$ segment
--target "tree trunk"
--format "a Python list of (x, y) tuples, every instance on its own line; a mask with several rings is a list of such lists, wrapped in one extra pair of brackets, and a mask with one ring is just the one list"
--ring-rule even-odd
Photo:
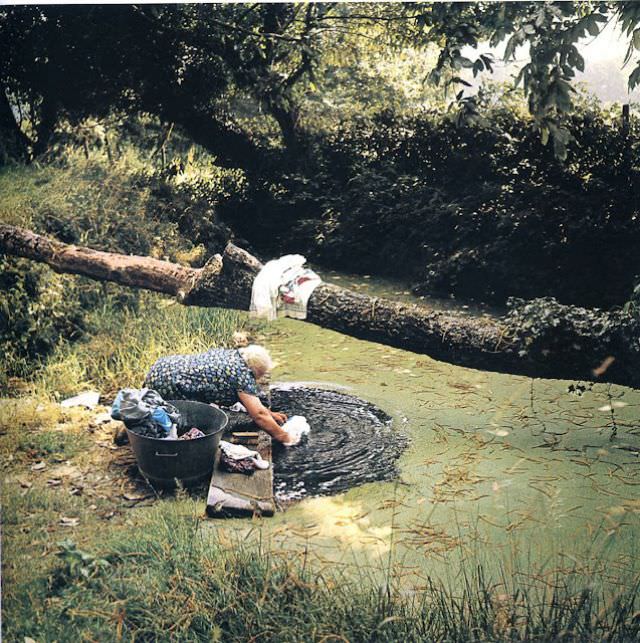
[(37, 128), (37, 136), (36, 141), (33, 147), (33, 154), (34, 158), (44, 155), (48, 150), (58, 119), (58, 107), (55, 98), (51, 95), (43, 96), (43, 101), (40, 114), (40, 119)]
[(284, 144), (290, 156), (297, 158), (300, 152), (299, 132), (297, 127), (295, 115), (292, 110), (288, 110), (282, 107), (275, 105), (267, 104), (267, 108), (270, 112), (278, 124), (280, 128)]
[[(551, 351), (539, 346), (533, 351), (521, 340), (513, 339), (514, 331), (504, 319), (467, 316), (360, 294), (334, 285), (323, 284), (315, 289), (309, 301), (306, 321), (353, 336), (424, 354), (453, 364), (486, 370), (540, 377), (595, 380), (640, 386), (638, 355), (620, 343), (619, 338), (585, 334), (578, 324), (565, 335), (570, 339), (552, 347)], [(223, 256), (214, 255), (203, 268), (198, 269), (140, 256), (129, 256), (65, 244), (17, 227), (0, 224), (0, 252), (46, 263), (56, 271), (78, 274), (105, 281), (111, 281), (127, 286), (153, 290), (174, 296), (184, 305), (212, 306), (249, 310), (252, 284), (262, 265), (255, 257), (232, 244), (228, 245)], [(599, 378), (592, 371), (611, 356), (615, 358), (612, 367), (600, 369)]]
[(261, 148), (253, 142), (247, 134), (239, 131), (235, 131), (229, 127), (218, 122), (212, 115), (202, 112), (189, 104), (190, 97), (175, 101), (170, 104), (165, 104), (160, 111), (150, 106), (149, 111), (156, 113), (165, 120), (174, 122), (182, 128), (196, 144), (200, 145), (216, 156), (216, 162), (223, 166), (242, 169), (249, 173), (257, 171), (269, 164), (268, 151)]
[(29, 139), (20, 128), (16, 120), (11, 106), (3, 88), (0, 88), (0, 166), (6, 164), (9, 159), (22, 162), (28, 160), (29, 154)]

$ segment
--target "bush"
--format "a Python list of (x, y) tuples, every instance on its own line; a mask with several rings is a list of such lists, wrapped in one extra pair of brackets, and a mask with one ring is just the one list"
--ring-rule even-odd
[(220, 205), (231, 198), (241, 194), (245, 187), (244, 175), (238, 170), (225, 170), (216, 166), (210, 162), (194, 167), (187, 158), (187, 162), (176, 159), (166, 168), (153, 172), (141, 172), (135, 179), (136, 188), (148, 190), (150, 197), (147, 204), (146, 217), (168, 226), (175, 226), (178, 233), (192, 245), (204, 248), (204, 252), (199, 255), (200, 265), (211, 255), (222, 252), (233, 235), (232, 230), (219, 219), (218, 210)]
[(344, 124), (333, 132), (311, 140), (311, 158), (299, 173), (264, 178), (222, 207), (226, 219), (264, 252), (302, 251), (331, 267), (396, 276), (415, 280), (419, 294), (454, 295), (503, 303), (509, 295), (522, 297), (555, 296), (565, 303), (608, 307), (625, 302), (631, 289), (633, 276), (640, 271), (638, 213), (640, 198), (640, 170), (634, 160), (640, 147), (640, 129), (636, 123), (628, 135), (619, 129), (615, 114), (585, 101), (568, 123), (575, 139), (565, 164), (554, 159), (553, 150), (542, 145), (532, 123), (501, 101), (488, 111), (485, 124), (457, 126), (449, 116), (429, 113), (399, 118), (389, 113)]
[(63, 337), (72, 340), (82, 336), (86, 329), (86, 322), (82, 306), (79, 302), (79, 289), (73, 278), (56, 276), (48, 269), (42, 266), (36, 266), (24, 259), (0, 258), (0, 288), (3, 293), (0, 303), (0, 349), (3, 355), (0, 383), (6, 384), (8, 377), (25, 377), (49, 354), (53, 351)]

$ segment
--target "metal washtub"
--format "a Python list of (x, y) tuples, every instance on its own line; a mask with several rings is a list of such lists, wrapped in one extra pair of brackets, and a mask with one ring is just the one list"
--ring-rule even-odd
[(200, 402), (179, 400), (166, 400), (179, 410), (181, 415), (179, 431), (183, 432), (195, 426), (205, 433), (204, 437), (188, 440), (166, 440), (142, 436), (127, 428), (129, 440), (135, 454), (140, 473), (154, 486), (169, 488), (177, 486), (176, 480), (184, 486), (191, 486), (208, 478), (212, 473), (215, 455), (223, 432), (228, 422), (227, 415), (221, 410)]

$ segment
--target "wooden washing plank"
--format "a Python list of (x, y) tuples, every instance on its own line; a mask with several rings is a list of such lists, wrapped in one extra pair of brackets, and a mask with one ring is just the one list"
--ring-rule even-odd
[[(270, 462), (271, 466), (265, 470), (256, 470), (251, 476), (240, 473), (231, 473), (221, 470), (219, 465), (220, 459), (220, 449), (217, 450), (207, 501), (206, 513), (210, 517), (249, 517), (254, 515), (273, 516), (275, 509), (275, 502), (273, 494), (273, 478), (271, 445), (271, 437), (261, 430), (257, 447), (248, 446), (248, 448), (258, 451), (264, 460)], [(222, 439), (230, 441), (230, 434), (226, 434)]]

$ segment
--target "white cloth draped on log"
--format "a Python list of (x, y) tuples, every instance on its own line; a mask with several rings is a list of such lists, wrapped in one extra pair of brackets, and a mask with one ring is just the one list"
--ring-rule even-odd
[(271, 321), (279, 317), (290, 317), (298, 319), (305, 319), (307, 312), (307, 303), (314, 289), (323, 282), (313, 270), (304, 267), (306, 259), (303, 255), (294, 255), (286, 255), (278, 259), (267, 262), (255, 278), (253, 284), (250, 311), (253, 316), (264, 317)]

